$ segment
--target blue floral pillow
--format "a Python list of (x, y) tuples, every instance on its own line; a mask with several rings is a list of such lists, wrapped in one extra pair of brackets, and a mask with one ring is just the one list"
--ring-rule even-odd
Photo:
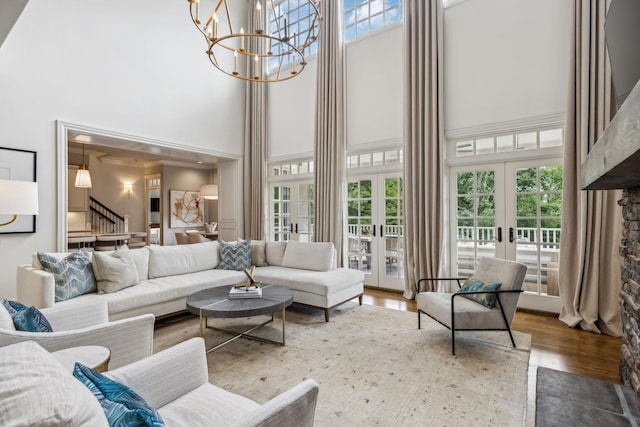
[(154, 427), (165, 426), (164, 422), (158, 412), (153, 408), (139, 395), (128, 387), (109, 378), (79, 363), (75, 363), (73, 375), (89, 389), (99, 401), (107, 418), (110, 426), (122, 426), (132, 427), (145, 426)]
[(237, 245), (219, 240), (219, 248), (220, 262), (217, 268), (225, 270), (233, 270), (242, 271), (243, 269), (251, 267), (251, 239), (240, 241)]
[(55, 284), (55, 301), (57, 302), (70, 299), (83, 294), (94, 292), (97, 290), (97, 285), (92, 268), (91, 261), (91, 255), (84, 247), (80, 251), (74, 252), (61, 259), (50, 254), (38, 252), (37, 256), (44, 270), (50, 273), (54, 276)]
[(18, 302), (5, 299), (1, 302), (12, 318), (16, 330), (28, 332), (54, 332), (50, 324), (44, 315), (36, 308), (32, 306), (28, 307)]
[[(498, 290), (502, 283), (484, 283), (474, 278), (470, 278), (465, 281), (459, 292), (463, 294), (469, 292), (492, 291)], [(493, 308), (496, 303), (496, 294), (482, 293), (475, 294), (461, 295), (464, 297), (477, 302), (489, 308)]]

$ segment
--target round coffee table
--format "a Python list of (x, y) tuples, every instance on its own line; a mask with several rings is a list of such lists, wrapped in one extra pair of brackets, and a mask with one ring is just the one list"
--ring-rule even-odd
[[(219, 348), (239, 338), (246, 338), (285, 346), (285, 310), (293, 301), (293, 294), (291, 290), (282, 286), (262, 284), (262, 297), (256, 298), (229, 299), (229, 291), (234, 286), (230, 285), (206, 289), (195, 293), (189, 296), (186, 301), (186, 309), (191, 313), (199, 316), (200, 324), (200, 335), (204, 336), (204, 329), (209, 328), (233, 334), (233, 337), (207, 350), (209, 352)], [(216, 318), (233, 318), (258, 316), (265, 314), (272, 314), (270, 319), (243, 332), (239, 332), (208, 326), (207, 319), (211, 317)], [(276, 341), (249, 334), (274, 320), (274, 314), (277, 310), (282, 312), (282, 342)]]

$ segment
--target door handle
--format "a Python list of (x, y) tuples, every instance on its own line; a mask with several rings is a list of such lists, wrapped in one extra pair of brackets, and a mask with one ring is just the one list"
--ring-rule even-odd
[(514, 231), (513, 227), (510, 227), (509, 230), (509, 242), (512, 243), (513, 243), (514, 239)]
[(383, 225), (380, 225), (380, 237), (383, 237), (384, 236), (383, 231)]
[(372, 233), (373, 237), (376, 237), (376, 227), (374, 224), (372, 227)]
[(293, 233), (294, 231), (294, 224), (292, 224), (294, 223), (290, 224), (290, 233)]
[(298, 223), (296, 223), (295, 226), (295, 232), (297, 235), (298, 231)]
[(497, 240), (498, 242), (502, 242), (502, 227), (498, 227), (497, 230)]

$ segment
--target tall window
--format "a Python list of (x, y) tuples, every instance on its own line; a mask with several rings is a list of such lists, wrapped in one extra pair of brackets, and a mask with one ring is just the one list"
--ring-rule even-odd
[(400, 22), (403, 16), (402, 7), (402, 0), (344, 0), (345, 41), (348, 41), (395, 22)]
[[(278, 2), (274, 2), (274, 14), (269, 14), (271, 33), (274, 33), (279, 23), (281, 28), (285, 19), (287, 23), (287, 30), (290, 35), (298, 35), (304, 33), (313, 25), (318, 25), (318, 22), (312, 22), (312, 8), (307, 1), (297, 0), (282, 0)], [(291, 54), (281, 58), (276, 55), (289, 49), (287, 46), (281, 43), (274, 43), (270, 48), (274, 54), (269, 61), (269, 70), (278, 70), (280, 58), (283, 64), (289, 64), (295, 56)], [(303, 53), (306, 59), (310, 55), (317, 53), (318, 42), (310, 45)]]

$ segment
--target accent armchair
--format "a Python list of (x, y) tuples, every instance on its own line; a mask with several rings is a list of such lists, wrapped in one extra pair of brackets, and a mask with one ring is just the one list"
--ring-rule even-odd
[(136, 361), (151, 355), (153, 351), (153, 337), (155, 316), (151, 314), (146, 314), (134, 317), (110, 322), (108, 318), (107, 302), (101, 298), (83, 299), (77, 303), (70, 299), (69, 304), (57, 304), (51, 307), (40, 310), (50, 323), (54, 332), (25, 332), (15, 330), (11, 317), (5, 308), (0, 304), (0, 347), (24, 341), (35, 341), (47, 350), (52, 352), (71, 347), (90, 345), (98, 345), (108, 348), (111, 353), (109, 368), (114, 369)]
[[(510, 327), (516, 310), (518, 301), (522, 288), (527, 268), (524, 264), (495, 258), (480, 258), (472, 278), (484, 283), (499, 283), (500, 287), (495, 290), (484, 290), (449, 293), (435, 292), (420, 292), (420, 284), (424, 281), (453, 281), (457, 282), (458, 287), (462, 289), (461, 281), (468, 278), (421, 278), (416, 285), (416, 300), (418, 311), (418, 328), (421, 329), (421, 313), (426, 314), (452, 331), (452, 354), (455, 354), (455, 331), (485, 330), (508, 331), (513, 347), (516, 347)], [(491, 295), (495, 298), (495, 306), (489, 307), (468, 298), (475, 296), (481, 296), (485, 297)]]

